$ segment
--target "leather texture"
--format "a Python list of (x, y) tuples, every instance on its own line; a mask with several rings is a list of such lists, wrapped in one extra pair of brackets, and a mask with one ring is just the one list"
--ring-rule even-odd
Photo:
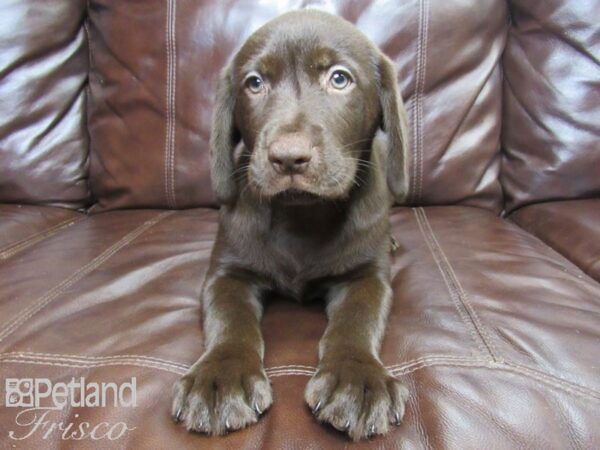
[(600, 198), (536, 204), (518, 210), (510, 216), (513, 221), (577, 264), (583, 271), (596, 280), (600, 282), (600, 242), (598, 231), (600, 224)]
[[(393, 260), (393, 305), (381, 357), (393, 374), (404, 380), (411, 391), (406, 420), (387, 436), (356, 444), (356, 448), (464, 448), (531, 449), (598, 448), (600, 439), (597, 423), (600, 398), (598, 331), (600, 285), (582, 274), (580, 269), (521, 228), (477, 207), (396, 208), (391, 219), (400, 248)], [(137, 376), (138, 406), (134, 408), (68, 408), (50, 417), (68, 423), (82, 420), (94, 423), (123, 421), (135, 429), (116, 442), (84, 442), (76, 448), (199, 448), (224, 449), (292, 448), (343, 449), (349, 444), (346, 437), (317, 423), (303, 401), (302, 392), (317, 363), (318, 341), (326, 325), (322, 303), (303, 305), (276, 299), (267, 306), (263, 325), (266, 347), (266, 368), (275, 390), (275, 404), (256, 426), (217, 439), (189, 433), (169, 420), (171, 385), (201, 353), (202, 341), (198, 296), (217, 227), (218, 212), (206, 208), (184, 211), (117, 211), (91, 216), (0, 263), (0, 378), (42, 376), (58, 381), (85, 375), (87, 381), (125, 381)], [(57, 433), (44, 440), (39, 434), (26, 441), (28, 448), (58, 448), (61, 443)], [(11, 429), (18, 409), (0, 407), (0, 422)], [(32, 277), (32, 269), (44, 270), (44, 277)], [(58, 256), (66, 253), (72, 256), (55, 265)]]
[[(90, 75), (89, 127), (92, 140), (91, 182), (98, 201), (93, 211), (130, 207), (180, 208), (213, 205), (207, 161), (215, 83), (220, 70), (253, 31), (272, 18), (299, 5), (297, 1), (250, 3), (246, 1), (204, 2), (180, 0), (138, 2), (134, 5), (115, 0), (91, 0), (89, 23), (92, 64)], [(339, 2), (319, 1), (302, 2), (303, 7), (314, 7), (338, 14), (353, 22), (391, 57), (397, 65), (412, 132), (411, 145), (409, 202), (416, 204), (467, 204), (500, 211), (502, 199), (499, 181), (502, 93), (501, 56), (505, 44), (508, 22), (506, 5), (503, 0), (455, 0), (444, 2), (416, 1), (344, 1)], [(150, 29), (154, 31), (150, 40), (145, 32)]]
[(71, 226), (85, 216), (67, 209), (13, 204), (0, 204), (0, 261), (11, 257), (23, 250)]
[(87, 182), (88, 172), (88, 140), (85, 111), (88, 64), (88, 48), (83, 23), (86, 12), (86, 0), (58, 0), (50, 2), (35, 0), (4, 0), (0, 5), (0, 202), (23, 203), (79, 208), (89, 205), (91, 200)]
[[(600, 250), (599, 67), (600, 1), (451, 0), (229, 1), (7, 0), (0, 2), (0, 382), (0, 448), (154, 449), (171, 448), (257, 449), (586, 449), (600, 448)], [(386, 436), (353, 444), (343, 435), (317, 423), (303, 401), (303, 389), (316, 369), (319, 339), (327, 325), (322, 302), (301, 305), (274, 298), (267, 306), (262, 326), (266, 344), (265, 364), (276, 395), (274, 405), (256, 425), (218, 439), (188, 432), (170, 420), (172, 385), (202, 353), (200, 291), (217, 230), (219, 217), (210, 188), (207, 159), (215, 76), (248, 35), (266, 21), (287, 10), (309, 5), (348, 17), (395, 61), (412, 131), (409, 205), (395, 208), (390, 221), (399, 247), (393, 257), (393, 304), (382, 349), (382, 362), (411, 389), (404, 423)], [(65, 424), (124, 422), (131, 430), (118, 440), (65, 440), (59, 430), (37, 433), (20, 442), (10, 438), (9, 431), (26, 432), (16, 422), (20, 408), (7, 407), (3, 379), (40, 378), (66, 382), (82, 376), (89, 382), (122, 382), (137, 378), (137, 407), (67, 408), (49, 413), (48, 421)]]
[(600, 124), (598, 120), (600, 113), (600, 34), (597, 29), (600, 15), (600, 2), (596, 0), (584, 0), (573, 2), (554, 0), (539, 2), (524, 0), (512, 0), (511, 5), (512, 24), (503, 60), (505, 77), (504, 96), (502, 183), (506, 197), (506, 210), (510, 211), (528, 204), (547, 201), (600, 196), (600, 150), (599, 146)]

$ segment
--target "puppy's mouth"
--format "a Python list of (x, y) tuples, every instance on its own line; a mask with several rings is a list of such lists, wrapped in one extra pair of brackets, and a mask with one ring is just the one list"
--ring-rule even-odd
[(284, 174), (279, 173), (270, 166), (259, 161), (250, 165), (247, 177), (248, 184), (251, 192), (261, 199), (287, 205), (308, 205), (320, 202), (327, 202), (335, 200), (342, 200), (348, 197), (352, 187), (352, 180), (344, 170), (330, 171), (322, 170), (318, 167), (309, 167), (305, 173)]
[(322, 199), (321, 197), (315, 194), (299, 189), (294, 188), (290, 188), (280, 192), (274, 195), (273, 200), (279, 204), (288, 205), (308, 205), (320, 202)]
[(337, 183), (327, 184), (299, 175), (292, 176), (278, 176), (268, 179), (263, 182), (251, 182), (250, 186), (253, 191), (257, 192), (260, 197), (264, 199), (268, 199), (281, 205), (309, 205), (326, 202), (334, 200), (340, 200), (347, 197), (349, 189)]

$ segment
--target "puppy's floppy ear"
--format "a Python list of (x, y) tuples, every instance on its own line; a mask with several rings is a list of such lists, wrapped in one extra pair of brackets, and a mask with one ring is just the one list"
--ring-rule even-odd
[(388, 187), (393, 196), (395, 201), (401, 203), (406, 199), (408, 192), (408, 170), (407, 166), (408, 152), (408, 137), (406, 113), (397, 85), (397, 78), (395, 64), (388, 58), (381, 53), (379, 63), (380, 85), (379, 97), (381, 102), (382, 118), (382, 127), (387, 135), (388, 153), (386, 174)]
[(210, 141), (210, 166), (212, 186), (218, 201), (223, 204), (231, 204), (237, 196), (237, 186), (233, 176), (234, 168), (234, 150), (239, 139), (234, 120), (235, 96), (235, 89), (233, 85), (231, 64), (223, 69), (218, 82), (216, 100), (213, 114), (212, 129)]

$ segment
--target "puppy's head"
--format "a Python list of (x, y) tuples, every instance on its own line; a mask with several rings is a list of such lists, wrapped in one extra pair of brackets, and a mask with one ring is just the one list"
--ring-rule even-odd
[(340, 199), (348, 196), (354, 186), (359, 186), (369, 176), (366, 172), (377, 170), (371, 161), (371, 148), (378, 129), (384, 130), (387, 135), (386, 167), (388, 188), (397, 199), (405, 193), (406, 178), (404, 169), (406, 141), (403, 106), (397, 90), (394, 66), (370, 41), (351, 24), (333, 15), (312, 10), (304, 10), (284, 14), (262, 27), (249, 38), (223, 73), (219, 82), (211, 142), (211, 175), (217, 198), (223, 203), (234, 203), (243, 184), (263, 199), (278, 199), (285, 202), (309, 202), (319, 199)]

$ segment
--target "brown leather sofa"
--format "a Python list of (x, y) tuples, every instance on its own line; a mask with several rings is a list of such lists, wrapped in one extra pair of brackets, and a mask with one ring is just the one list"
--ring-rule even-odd
[[(2, 448), (293, 449), (377, 448), (430, 449), (600, 449), (600, 0), (425, 0), (253, 1), (139, 0), (3, 0), (0, 7), (0, 386), (0, 443)], [(322, 304), (269, 303), (264, 320), (267, 371), (274, 386), (275, 404), (257, 425), (218, 439), (190, 433), (170, 421), (171, 386), (202, 353), (199, 294), (217, 225), (218, 212), (210, 190), (207, 160), (214, 81), (220, 68), (254, 28), (288, 9), (312, 6), (342, 14), (367, 33), (396, 62), (412, 130), (409, 204), (395, 207), (391, 220), (400, 248), (393, 261), (394, 302), (382, 351), (383, 362), (410, 387), (411, 394), (404, 423), (386, 436), (353, 445), (340, 433), (316, 423), (303, 401), (303, 390), (317, 363), (317, 343), (326, 323)], [(10, 403), (7, 379), (47, 379), (56, 384), (83, 377), (87, 383), (136, 381), (136, 407), (76, 407), (48, 410), (41, 422)], [(128, 427), (117, 439), (106, 430), (121, 423)]]

